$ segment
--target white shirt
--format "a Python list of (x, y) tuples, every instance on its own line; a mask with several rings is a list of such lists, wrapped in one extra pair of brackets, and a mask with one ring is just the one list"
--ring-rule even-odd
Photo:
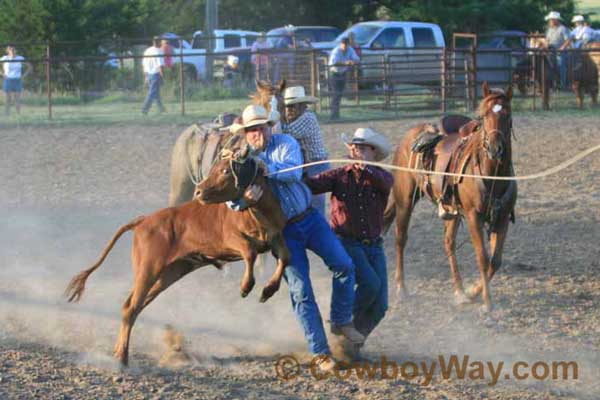
[(144, 73), (149, 75), (156, 74), (160, 72), (160, 67), (164, 66), (164, 57), (151, 57), (154, 56), (163, 56), (164, 54), (162, 50), (153, 46), (152, 46), (145, 50), (144, 54), (143, 63), (143, 67)]
[[(20, 79), (22, 72), (22, 62), (4, 62), (3, 65), (4, 77), (8, 79)], [(0, 58), (0, 61), (12, 60), (19, 61), (25, 61), (24, 57), (18, 55), (13, 58), (6, 55)]]

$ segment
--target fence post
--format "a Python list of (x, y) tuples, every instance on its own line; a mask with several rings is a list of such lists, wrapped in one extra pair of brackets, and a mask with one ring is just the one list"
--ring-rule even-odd
[(441, 61), (441, 100), (441, 112), (446, 114), (447, 106), (446, 102), (447, 94), (447, 76), (446, 78), (447, 70), (447, 51), (445, 46), (442, 50)]
[(382, 55), (383, 77), (383, 83), (384, 105), (384, 109), (389, 109), (390, 105), (390, 98), (388, 88), (389, 85), (388, 80), (388, 60), (385, 55)]
[(52, 93), (51, 70), (51, 49), (50, 44), (47, 44), (46, 55), (46, 82), (47, 90), (48, 112), (48, 119), (53, 119), (52, 106)]
[(183, 52), (182, 39), (179, 39), (179, 56), (180, 60), (179, 65), (179, 69), (180, 91), (180, 101), (181, 115), (184, 116), (185, 114), (185, 86), (184, 71)]
[(476, 59), (476, 46), (471, 46), (470, 52), (471, 58), (470, 81), (471, 85), (470, 89), (472, 105), (472, 110), (477, 109), (477, 78), (476, 74), (477, 70)]
[(471, 111), (470, 88), (471, 85), (470, 81), (469, 66), (469, 61), (466, 52), (463, 52), (463, 57), (464, 55), (463, 62), (464, 81), (465, 87), (464, 86), (465, 102), (465, 107), (467, 111)]
[(548, 74), (547, 67), (547, 55), (545, 51), (541, 55), (541, 61), (542, 65), (541, 70), (541, 78), (542, 100), (542, 106), (543, 110), (549, 110), (549, 91), (547, 75)]
[(310, 84), (311, 96), (316, 97), (317, 97), (317, 75), (316, 56), (315, 51), (313, 48), (310, 53)]
[(355, 96), (355, 101), (356, 105), (359, 105), (360, 103), (359, 82), (359, 70), (357, 65), (352, 65), (353, 84), (353, 88)]
[[(536, 106), (537, 84), (537, 76), (536, 72), (537, 60), (537, 53), (534, 52), (532, 56), (531, 71), (531, 77), (529, 77), (529, 78), (533, 84), (532, 103), (532, 111), (536, 111)], [(528, 84), (524, 87), (527, 88)]]

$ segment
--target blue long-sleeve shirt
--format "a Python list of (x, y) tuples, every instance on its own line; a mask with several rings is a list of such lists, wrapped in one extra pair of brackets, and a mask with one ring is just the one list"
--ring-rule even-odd
[[(281, 134), (273, 134), (266, 148), (258, 157), (261, 160), (265, 163), (269, 174), (274, 173), (274, 175), (270, 175), (267, 180), (271, 189), (279, 200), (283, 211), (287, 218), (289, 219), (303, 212), (309, 207), (312, 195), (310, 190), (302, 181), (302, 169), (280, 173), (275, 173), (284, 169), (300, 165), (304, 162), (300, 145), (294, 138), (289, 135)], [(230, 207), (237, 210), (245, 208), (244, 202), (241, 200), (228, 203)]]
[(341, 74), (346, 72), (350, 67), (344, 64), (348, 61), (352, 61), (358, 63), (360, 59), (352, 47), (348, 45), (345, 52), (342, 51), (341, 47), (339, 45), (332, 50), (329, 60), (329, 65), (332, 72)]

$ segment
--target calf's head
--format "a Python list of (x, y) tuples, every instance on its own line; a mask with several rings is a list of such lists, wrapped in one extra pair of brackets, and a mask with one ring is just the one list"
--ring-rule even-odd
[(255, 159), (249, 156), (249, 146), (245, 146), (235, 153), (225, 150), (218, 161), (213, 165), (207, 178), (198, 184), (193, 197), (202, 204), (219, 203), (234, 200), (241, 198), (246, 189), (253, 184), (259, 173), (259, 167)]

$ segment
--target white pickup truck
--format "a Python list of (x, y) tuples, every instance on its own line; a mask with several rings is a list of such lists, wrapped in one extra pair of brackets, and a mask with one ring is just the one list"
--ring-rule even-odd
[[(183, 57), (183, 59), (186, 75), (198, 80), (202, 80), (206, 78), (206, 51), (208, 44), (208, 39), (205, 33), (201, 31), (196, 31), (193, 35), (192, 44), (172, 33), (167, 33), (161, 36), (168, 40), (173, 49), (173, 62), (178, 64)], [(217, 56), (228, 54), (230, 50), (245, 48), (249, 48), (254, 42), (258, 36), (258, 32), (238, 30), (214, 30), (215, 41), (213, 51)]]
[(363, 78), (374, 81), (382, 80), (384, 76), (383, 60), (389, 61), (391, 66), (387, 74), (397, 80), (411, 82), (440, 81), (440, 61), (441, 51), (445, 44), (444, 37), (439, 26), (435, 24), (429, 23), (406, 21), (373, 21), (358, 23), (349, 28), (341, 34), (332, 42), (325, 42), (313, 43), (313, 48), (322, 49), (326, 55), (340, 43), (341, 39), (353, 33), (356, 43), (360, 47), (361, 71)]

